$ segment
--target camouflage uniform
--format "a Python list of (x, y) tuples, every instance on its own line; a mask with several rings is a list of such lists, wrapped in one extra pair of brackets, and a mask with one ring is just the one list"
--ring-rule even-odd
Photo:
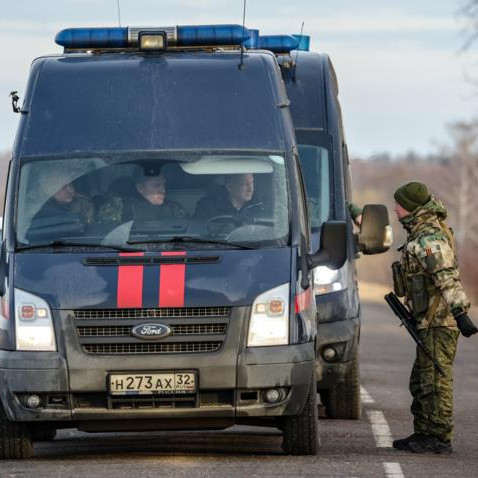
[(80, 221), (86, 224), (91, 224), (94, 220), (95, 212), (93, 204), (88, 198), (76, 192), (71, 203), (61, 203), (53, 198), (51, 198), (47, 201), (45, 203), (35, 215), (34, 220), (47, 217), (51, 217), (64, 214), (65, 213), (72, 213), (77, 214)]
[(353, 203), (350, 203), (349, 206), (349, 210), (352, 220), (355, 222), (357, 218), (361, 215), (363, 211), (360, 207)]
[(184, 218), (188, 216), (187, 212), (183, 207), (176, 203), (171, 201), (165, 200), (162, 205), (153, 205), (139, 194), (125, 198), (115, 195), (111, 196), (101, 207), (98, 213), (98, 223), (124, 222), (131, 220), (139, 222), (144, 222), (155, 221), (164, 218)]
[(422, 339), (445, 372), (444, 377), (437, 373), (431, 361), (417, 347), (417, 353), (410, 379), (410, 389), (413, 399), (411, 410), (414, 417), (414, 431), (419, 434), (434, 436), (447, 443), (451, 441), (452, 429), (453, 387), (452, 369), (456, 351), (459, 332), (452, 312), (467, 311), (470, 305), (459, 278), (458, 266), (455, 254), (452, 235), (442, 221), (446, 218), (446, 210), (438, 200), (431, 196), (428, 202), (400, 220), (408, 233), (407, 239), (403, 247), (401, 260), (406, 300), (417, 322), (417, 328)]
[(79, 215), (81, 221), (87, 224), (91, 224), (94, 220), (95, 212), (94, 206), (91, 200), (84, 196), (79, 194), (75, 194), (73, 201), (69, 204), (69, 212), (75, 213)]

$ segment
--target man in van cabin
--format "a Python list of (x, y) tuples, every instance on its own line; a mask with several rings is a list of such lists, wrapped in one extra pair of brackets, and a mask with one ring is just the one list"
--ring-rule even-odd
[(166, 197), (166, 178), (157, 170), (150, 169), (146, 171), (142, 168), (135, 174), (135, 184), (132, 193), (128, 193), (124, 196), (117, 194), (113, 194), (101, 207), (98, 214), (98, 222), (105, 223), (133, 221), (141, 223), (158, 221), (162, 219), (171, 218), (184, 218), (188, 215), (185, 209), (175, 202), (169, 201)]
[(263, 212), (263, 203), (253, 199), (254, 193), (254, 175), (249, 172), (244, 174), (238, 174), (226, 175), (225, 181), (225, 185), (214, 193), (199, 200), (197, 205), (194, 216), (199, 219), (210, 219), (223, 216), (245, 220), (254, 218)]
[(442, 203), (429, 193), (426, 185), (418, 182), (410, 182), (398, 188), (394, 194), (396, 215), (407, 232), (407, 238), (401, 249), (400, 272), (394, 278), (396, 294), (404, 297), (413, 314), (420, 337), (445, 372), (444, 377), (437, 373), (431, 360), (418, 347), (410, 379), (410, 391), (413, 398), (411, 409), (414, 419), (414, 432), (411, 436), (393, 442), (393, 448), (420, 453), (451, 453), (453, 390), (452, 369), (456, 351), (459, 332), (467, 338), (478, 331), (467, 314), (470, 303), (461, 284), (452, 233), (444, 221), (447, 213)]
[(33, 221), (41, 219), (64, 215), (66, 213), (76, 214), (81, 222), (85, 224), (93, 223), (94, 217), (94, 207), (92, 201), (77, 192), (69, 174), (65, 171), (61, 169), (55, 170), (45, 170), (40, 174), (39, 181), (40, 188), (48, 198), (34, 217)]

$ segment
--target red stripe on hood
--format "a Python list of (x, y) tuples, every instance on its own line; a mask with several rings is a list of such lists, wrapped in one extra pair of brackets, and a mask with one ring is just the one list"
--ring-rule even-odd
[[(142, 308), (143, 282), (143, 265), (131, 266), (127, 266), (118, 266), (117, 308)], [(134, 256), (144, 256), (144, 252), (139, 252), (137, 253), (120, 253), (119, 255), (123, 257)]]
[[(159, 304), (160, 307), (184, 307), (185, 287), (185, 264), (167, 264), (160, 266)], [(169, 252), (162, 252), (161, 256), (186, 256), (186, 251), (171, 251)]]

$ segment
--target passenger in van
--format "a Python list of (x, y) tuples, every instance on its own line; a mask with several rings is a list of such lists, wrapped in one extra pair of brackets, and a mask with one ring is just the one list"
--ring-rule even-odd
[(194, 216), (199, 219), (210, 219), (223, 216), (235, 217), (247, 219), (252, 219), (262, 214), (264, 208), (262, 202), (254, 199), (254, 175), (250, 173), (241, 174), (227, 175), (225, 181), (225, 185), (214, 193), (199, 200), (196, 208)]
[(158, 172), (152, 175), (146, 175), (143, 169), (135, 175), (135, 185), (134, 189), (130, 195), (122, 196), (119, 194), (113, 194), (101, 207), (98, 213), (98, 222), (104, 223), (117, 222), (124, 222), (132, 220), (136, 222), (151, 222), (166, 218), (184, 218), (188, 216), (186, 210), (178, 204), (166, 198), (166, 177)]
[(86, 224), (93, 223), (95, 212), (93, 204), (88, 198), (78, 193), (75, 189), (70, 177), (66, 171), (58, 170), (53, 171), (49, 170), (41, 173), (39, 179), (40, 188), (43, 192), (49, 198), (35, 215), (33, 221), (41, 219), (64, 215), (66, 213), (72, 213), (78, 215), (79, 220)]

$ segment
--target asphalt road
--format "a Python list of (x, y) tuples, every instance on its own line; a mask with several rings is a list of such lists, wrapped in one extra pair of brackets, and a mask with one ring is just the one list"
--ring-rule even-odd
[(35, 447), (36, 458), (22, 462), (8, 461), (0, 462), (0, 477), (139, 477), (286, 477), (451, 477), (478, 477), (478, 338), (460, 339), (458, 355), (455, 368), (455, 423), (454, 452), (451, 456), (419, 455), (397, 451), (389, 446), (390, 440), (408, 435), (412, 432), (412, 423), (409, 411), (410, 399), (407, 389), (408, 376), (414, 351), (411, 341), (385, 306), (378, 304), (364, 303), (361, 345), (361, 367), (362, 383), (366, 393), (363, 408), (363, 417), (360, 421), (320, 419), (322, 447), (317, 457), (291, 457), (280, 454), (281, 435), (274, 430), (239, 427), (220, 432), (194, 432), (115, 434), (91, 435), (70, 430), (61, 431), (55, 441), (38, 443)]

